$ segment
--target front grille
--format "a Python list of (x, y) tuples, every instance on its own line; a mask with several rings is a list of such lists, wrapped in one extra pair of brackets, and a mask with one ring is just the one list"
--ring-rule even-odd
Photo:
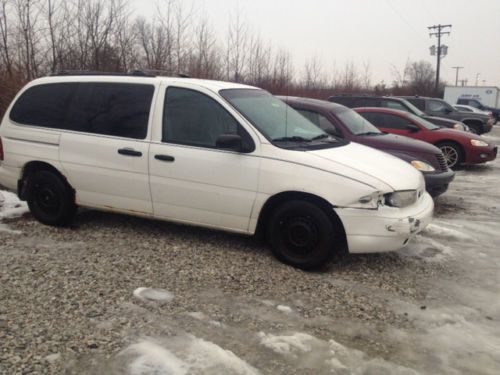
[(436, 154), (436, 157), (440, 167), (441, 171), (447, 171), (448, 167), (444, 156), (441, 152), (440, 154)]

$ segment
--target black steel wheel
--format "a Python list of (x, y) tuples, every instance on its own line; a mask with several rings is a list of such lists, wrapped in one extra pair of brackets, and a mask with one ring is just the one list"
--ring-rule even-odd
[(74, 195), (71, 189), (68, 185), (60, 176), (53, 172), (46, 170), (35, 171), (31, 176), (28, 176), (28, 191), (27, 202), (31, 212), (36, 219), (45, 224), (55, 226), (64, 226), (70, 223), (76, 211), (76, 206), (74, 200)]
[(271, 216), (268, 228), (268, 237), (271, 243), (273, 253), (280, 261), (302, 269), (312, 269), (323, 265), (329, 262), (337, 252), (337, 238), (338, 231), (335, 225), (322, 208), (312, 203), (304, 201), (290, 201), (279, 206)]

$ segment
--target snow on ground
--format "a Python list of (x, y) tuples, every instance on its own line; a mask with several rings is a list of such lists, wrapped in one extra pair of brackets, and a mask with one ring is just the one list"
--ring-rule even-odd
[(222, 348), (211, 342), (189, 335), (188, 336), (171, 338), (165, 343), (148, 338), (126, 348), (121, 354), (133, 359), (128, 366), (129, 375), (147, 375), (151, 374), (172, 375), (217, 375), (221, 374), (234, 375), (259, 375), (260, 372), (230, 351)]
[(165, 302), (169, 302), (174, 299), (174, 295), (168, 291), (162, 289), (148, 288), (144, 287), (140, 287), (134, 290), (133, 295), (137, 298), (144, 301)]
[(5, 191), (0, 190), (0, 221), (4, 219), (9, 219), (19, 217), (23, 215), (28, 212), (28, 208), (26, 202), (23, 202), (18, 199), (17, 195), (11, 192)]

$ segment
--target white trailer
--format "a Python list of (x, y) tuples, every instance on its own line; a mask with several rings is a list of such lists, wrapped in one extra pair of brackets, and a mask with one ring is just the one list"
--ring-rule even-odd
[(456, 104), (458, 101), (458, 99), (474, 99), (482, 103), (484, 106), (496, 108), (500, 108), (500, 88), (493, 86), (446, 86), (444, 94), (444, 100), (451, 104)]

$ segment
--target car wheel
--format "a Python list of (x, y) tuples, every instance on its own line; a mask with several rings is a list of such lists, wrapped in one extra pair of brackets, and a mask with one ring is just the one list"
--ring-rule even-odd
[(437, 145), (442, 152), (445, 158), (448, 168), (452, 169), (458, 167), (463, 161), (463, 152), (461, 148), (458, 144), (450, 142), (445, 142)]
[(289, 201), (278, 207), (271, 216), (268, 228), (268, 235), (272, 248), (273, 253), (280, 261), (302, 269), (312, 269), (328, 263), (337, 252), (337, 239), (339, 236), (338, 228), (328, 216), (325, 211), (315, 204), (304, 201)]
[(55, 226), (64, 226), (70, 223), (76, 211), (76, 206), (74, 200), (74, 195), (71, 189), (68, 185), (60, 176), (50, 171), (44, 170), (40, 170), (28, 177), (29, 192), (27, 198), (27, 202), (31, 212), (37, 220), (45, 224)]
[(472, 125), (470, 124), (468, 125), (471, 133), (479, 135), (481, 134), (480, 127), (477, 125)]

